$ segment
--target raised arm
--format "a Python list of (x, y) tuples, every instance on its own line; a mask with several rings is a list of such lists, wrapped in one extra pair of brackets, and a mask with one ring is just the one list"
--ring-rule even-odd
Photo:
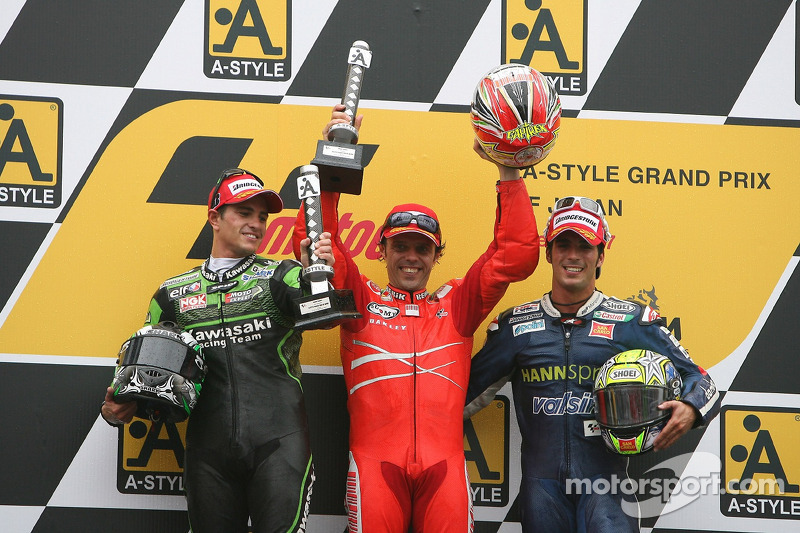
[[(524, 181), (519, 176), (519, 170), (495, 164), (499, 173), (499, 179), (496, 185), (497, 203), (493, 239), (485, 253), (479, 257), (466, 274), (454, 297), (454, 308), (458, 310), (456, 324), (460, 332), (466, 336), (472, 335), (481, 323), (491, 312), (505, 293), (510, 283), (523, 280), (533, 273), (538, 263), (539, 255), (539, 240), (536, 222), (531, 203)], [(476, 140), (472, 148), (484, 159), (490, 161)]]

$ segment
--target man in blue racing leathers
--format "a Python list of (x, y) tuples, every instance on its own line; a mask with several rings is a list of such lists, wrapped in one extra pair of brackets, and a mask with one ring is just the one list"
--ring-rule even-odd
[(547, 261), (553, 266), (553, 289), (538, 300), (507, 309), (490, 325), (486, 344), (473, 359), (465, 418), (487, 405), (501, 386), (510, 379), (522, 441), (521, 453), (522, 479), (519, 499), (523, 532), (543, 531), (552, 532), (590, 531), (609, 532), (638, 531), (638, 518), (623, 511), (621, 492), (575, 494), (577, 488), (600, 478), (626, 480), (627, 457), (607, 452), (594, 416), (593, 386), (598, 369), (612, 356), (631, 349), (648, 349), (670, 358), (683, 379), (680, 401), (666, 401), (657, 408), (672, 411), (669, 420), (653, 444), (655, 450), (667, 448), (691, 428), (707, 424), (719, 411), (719, 394), (710, 376), (693, 362), (653, 308), (603, 295), (595, 287), (610, 234), (599, 204), (586, 198), (568, 197), (558, 201), (545, 231)]

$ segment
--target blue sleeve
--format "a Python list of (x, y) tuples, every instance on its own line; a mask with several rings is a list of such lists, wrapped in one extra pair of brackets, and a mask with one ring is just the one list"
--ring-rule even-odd
[[(644, 338), (640, 346), (668, 357), (673, 363), (681, 376), (683, 382), (680, 400), (692, 406), (697, 410), (701, 417), (695, 427), (707, 425), (719, 412), (721, 400), (718, 390), (711, 377), (706, 371), (694, 363), (685, 349), (666, 327), (662, 318), (650, 322), (641, 317), (639, 323), (642, 327), (636, 328)], [(652, 314), (652, 310), (645, 308), (642, 317)]]
[(514, 336), (514, 327), (508, 324), (507, 316), (509, 312), (504, 312), (489, 325), (485, 344), (472, 360), (466, 399), (465, 417), (470, 416), (484, 407), (493, 399), (498, 389), (502, 387), (512, 375), (516, 367), (516, 356), (526, 345), (530, 336), (526, 335)]

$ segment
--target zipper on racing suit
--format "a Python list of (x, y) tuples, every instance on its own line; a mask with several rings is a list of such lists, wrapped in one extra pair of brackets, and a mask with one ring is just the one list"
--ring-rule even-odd
[[(565, 454), (564, 458), (565, 464), (565, 468), (563, 474), (566, 477), (562, 481), (566, 482), (566, 478), (569, 477), (571, 468), (570, 424), (568, 410), (566, 404), (563, 417), (564, 425), (564, 448)], [(569, 359), (571, 344), (571, 335), (573, 326), (560, 321), (564, 335), (564, 348), (565, 368), (569, 368)], [(564, 384), (564, 393), (562, 397), (565, 402), (569, 391), (569, 380), (565, 377)]]
[(418, 448), (419, 448), (417, 427), (418, 423), (417, 418), (417, 389), (418, 385), (417, 378), (417, 352), (415, 328), (415, 321), (410, 321), (410, 323), (412, 334), (413, 371), (412, 386), (413, 408), (413, 420), (412, 424), (413, 438), (413, 444), (414, 448), (413, 453), (413, 460), (415, 464), (418, 464)]
[(224, 306), (225, 294), (232, 288), (238, 285), (238, 281), (234, 280), (235, 282), (232, 287), (225, 287), (223, 284), (223, 275), (218, 275), (220, 288), (215, 291), (218, 295), (218, 305), (221, 333), (221, 335), (225, 342), (225, 350), (227, 365), (227, 369), (230, 387), (231, 403), (231, 442), (237, 442), (238, 424), (238, 402), (237, 387), (235, 383), (235, 377), (233, 369), (233, 364), (232, 343), (226, 334), (226, 323), (224, 311)]

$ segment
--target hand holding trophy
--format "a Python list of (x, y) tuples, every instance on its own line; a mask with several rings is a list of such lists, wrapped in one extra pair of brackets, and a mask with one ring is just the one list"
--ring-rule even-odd
[(363, 176), (364, 160), (363, 147), (357, 144), (358, 138), (358, 131), (355, 126), (358, 105), (364, 76), (371, 63), (372, 57), (368, 44), (363, 41), (355, 41), (349, 51), (347, 76), (341, 102), (345, 107), (344, 112), (350, 121), (335, 124), (328, 129), (327, 140), (318, 141), (316, 155), (311, 164), (318, 166), (322, 190), (360, 195)]
[(320, 194), (322, 190), (341, 193), (360, 194), (364, 167), (362, 146), (357, 144), (358, 131), (355, 125), (356, 116), (364, 74), (371, 62), (371, 53), (368, 44), (362, 41), (355, 41), (349, 52), (347, 77), (341, 103), (345, 106), (345, 113), (350, 121), (334, 124), (328, 131), (328, 140), (319, 140), (315, 159), (312, 164), (301, 167), (298, 182), (298, 197), (302, 200), (305, 218), (306, 234), (311, 241), (309, 265), (303, 272), (304, 279), (310, 283), (312, 294), (295, 301), (296, 327), (301, 328), (327, 323), (332, 327), (345, 319), (360, 318), (361, 314), (356, 311), (352, 293), (347, 290), (329, 290), (328, 280), (333, 277), (333, 268), (313, 253), (314, 246), (323, 231), (323, 220), (320, 204)]
[(306, 234), (311, 242), (309, 248), (309, 264), (303, 271), (303, 278), (311, 285), (311, 294), (295, 300), (295, 327), (300, 329), (325, 325), (333, 327), (343, 320), (363, 316), (356, 311), (352, 293), (347, 290), (331, 290), (328, 282), (334, 272), (333, 267), (316, 254), (315, 247), (323, 232), (322, 213), (320, 209), (320, 181), (317, 167), (313, 165), (303, 165), (300, 170), (300, 176), (297, 181), (299, 198), (302, 200), (306, 224)]

